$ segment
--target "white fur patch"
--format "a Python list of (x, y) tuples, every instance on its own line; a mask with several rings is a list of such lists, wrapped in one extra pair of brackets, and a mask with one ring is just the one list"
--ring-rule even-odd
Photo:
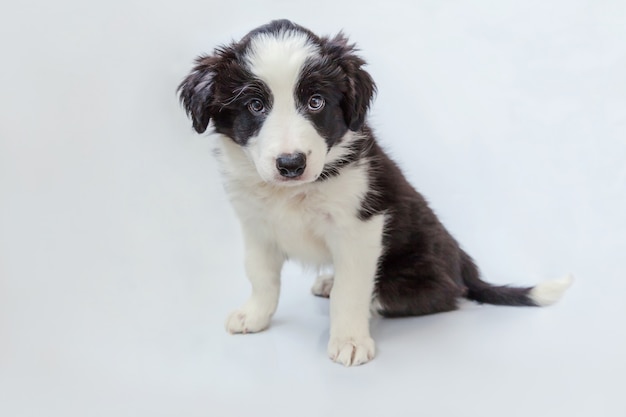
[(369, 336), (341, 338), (336, 337), (331, 339), (328, 346), (328, 353), (330, 358), (336, 362), (348, 366), (354, 366), (363, 364), (372, 360), (375, 355), (375, 343), (373, 339)]
[[(272, 94), (273, 102), (261, 129), (256, 137), (250, 138), (246, 151), (254, 163), (259, 175), (264, 181), (280, 183), (291, 186), (316, 180), (324, 166), (327, 150), (325, 141), (310, 122), (298, 111), (295, 99), (297, 84), (303, 67), (308, 58), (318, 54), (318, 47), (310, 42), (305, 34), (295, 31), (288, 31), (275, 35), (262, 35), (252, 40), (246, 61), (252, 73), (267, 85)], [(276, 170), (276, 158), (282, 154), (299, 153), (306, 154), (306, 169), (298, 180), (285, 180)]]
[(330, 295), (330, 314), (331, 324), (328, 354), (331, 359), (346, 366), (359, 365), (370, 361), (375, 356), (375, 345), (370, 335), (369, 325), (370, 309), (379, 257), (383, 252), (382, 237), (386, 219), (384, 215), (376, 215), (366, 221), (362, 221), (353, 216), (352, 220), (338, 225), (337, 229), (331, 234), (332, 239), (330, 243), (334, 259), (335, 275), (333, 286)]
[(244, 228), (245, 256), (245, 269), (252, 287), (252, 294), (246, 303), (239, 309), (230, 314), (226, 322), (226, 329), (231, 333), (252, 333), (262, 331), (269, 326), (270, 320), (276, 309), (278, 303), (280, 288), (280, 273), (285, 259), (283, 254), (270, 242), (263, 237), (255, 234), (253, 230)]
[[(268, 84), (277, 88), (283, 87), (288, 89), (289, 93), (293, 92), (293, 86), (297, 82), (302, 66), (309, 57), (318, 53), (318, 47), (310, 42), (305, 34), (295, 31), (286, 31), (277, 35), (271, 34), (263, 34), (252, 39), (246, 58), (247, 63), (253, 74)], [(272, 87), (273, 92), (277, 91)]]
[[(382, 251), (382, 240), (385, 216), (375, 216), (365, 221), (359, 219), (357, 215), (364, 197), (369, 189), (368, 177), (369, 162), (365, 160), (343, 167), (341, 173), (322, 182), (302, 183), (293, 187), (286, 187), (264, 181), (258, 176), (254, 164), (247, 156), (244, 149), (225, 136), (220, 136), (220, 158), (229, 196), (241, 222), (246, 242), (246, 270), (253, 289), (253, 294), (243, 307), (230, 315), (226, 326), (229, 331), (238, 333), (259, 331), (268, 326), (278, 300), (280, 260), (290, 258), (315, 267), (333, 265), (335, 272), (333, 285), (319, 288), (320, 295), (330, 291), (331, 337), (328, 346), (328, 354), (334, 360), (347, 366), (365, 363), (373, 358), (376, 351), (369, 332), (370, 307), (378, 261)], [(346, 143), (353, 140), (355, 135), (348, 133), (345, 138)], [(344, 150), (332, 157), (340, 157)]]
[(334, 280), (334, 276), (331, 274), (325, 274), (318, 276), (311, 289), (313, 294), (320, 297), (329, 298), (332, 288)]
[[(336, 230), (338, 226), (361, 221), (356, 217), (364, 197), (368, 190), (368, 165), (366, 160), (354, 165), (344, 167), (340, 175), (323, 181), (287, 187), (263, 181), (257, 173), (254, 164), (247, 156), (244, 149), (225, 136), (219, 136), (220, 148), (219, 157), (222, 163), (222, 170), (226, 181), (225, 186), (240, 220), (246, 229), (250, 229), (250, 233), (263, 236), (288, 257), (313, 266), (332, 265), (334, 261), (328, 246), (329, 233)], [(358, 234), (354, 239), (359, 240)]]
[(566, 290), (570, 287), (573, 281), (573, 277), (569, 275), (565, 277), (557, 280), (548, 281), (537, 285), (530, 292), (529, 296), (538, 306), (546, 306), (551, 305), (558, 301)]

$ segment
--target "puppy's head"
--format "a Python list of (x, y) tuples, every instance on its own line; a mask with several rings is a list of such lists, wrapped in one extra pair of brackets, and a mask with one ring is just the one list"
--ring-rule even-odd
[(375, 91), (375, 86), (369, 74), (361, 68), (366, 63), (355, 54), (355, 48), (342, 33), (332, 38), (320, 38), (308, 30), (285, 20), (280, 20), (255, 29), (238, 42), (216, 49), (213, 55), (199, 57), (192, 71), (179, 86), (180, 98), (198, 133), (204, 132), (212, 119), (216, 132), (227, 136), (243, 148), (264, 181), (284, 185), (295, 185), (315, 181), (324, 170), (324, 166), (341, 157), (341, 152), (330, 152), (341, 143), (349, 131), (359, 131), (363, 125), (370, 102)]

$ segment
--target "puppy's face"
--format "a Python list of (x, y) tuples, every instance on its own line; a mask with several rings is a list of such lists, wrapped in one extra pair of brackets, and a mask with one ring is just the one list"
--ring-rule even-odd
[(331, 39), (317, 37), (309, 31), (288, 21), (276, 21), (251, 32), (239, 42), (217, 49), (213, 55), (198, 57), (196, 66), (179, 86), (180, 98), (198, 133), (204, 132), (212, 119), (216, 132), (227, 136), (242, 147), (263, 181), (283, 185), (295, 185), (318, 180), (325, 168), (342, 157), (342, 143), (348, 131), (357, 131), (362, 127), (369, 104), (375, 89), (372, 79), (361, 67), (365, 62), (354, 54), (354, 49), (341, 34)]

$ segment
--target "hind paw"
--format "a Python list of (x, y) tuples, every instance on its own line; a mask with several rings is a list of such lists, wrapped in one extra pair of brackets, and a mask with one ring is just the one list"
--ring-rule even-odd
[(320, 297), (329, 298), (333, 286), (334, 280), (333, 275), (328, 274), (324, 274), (317, 277), (317, 278), (311, 289), (313, 294)]

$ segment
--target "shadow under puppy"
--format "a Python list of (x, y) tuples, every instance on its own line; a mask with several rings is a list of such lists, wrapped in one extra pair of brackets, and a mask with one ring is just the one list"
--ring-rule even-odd
[(278, 304), (281, 267), (288, 258), (321, 267), (333, 265), (334, 276), (320, 277), (313, 287), (314, 294), (330, 297), (330, 338), (327, 351), (331, 359), (345, 365), (363, 364), (374, 358), (375, 346), (369, 332), (370, 312), (389, 317), (421, 315), (454, 310), (461, 296), (482, 303), (522, 306), (542, 306), (556, 302), (571, 282), (570, 277), (526, 288), (490, 285), (480, 279), (477, 267), (435, 216), (423, 197), (409, 184), (396, 164), (381, 150), (365, 120), (376, 85), (363, 67), (366, 62), (355, 54), (355, 48), (343, 34), (323, 38), (289, 21), (281, 19), (255, 29), (239, 41), (216, 49), (213, 54), (198, 57), (194, 68), (179, 86), (180, 99), (198, 134), (205, 131), (212, 120), (226, 190), (241, 223), (245, 245), (245, 269), (253, 291), (247, 302), (227, 318), (226, 329), (233, 333), (257, 332), (267, 328)]

